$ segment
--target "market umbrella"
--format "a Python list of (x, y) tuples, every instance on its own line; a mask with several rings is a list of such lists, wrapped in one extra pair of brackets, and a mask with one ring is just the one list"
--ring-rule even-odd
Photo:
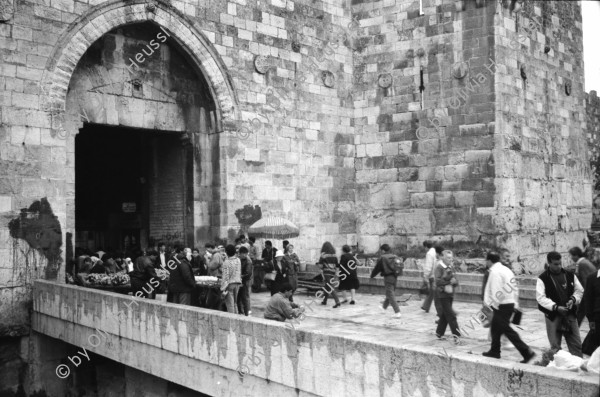
[(288, 220), (280, 217), (267, 217), (259, 220), (249, 227), (248, 234), (255, 237), (264, 238), (272, 238), (283, 239), (297, 237), (299, 234), (299, 228)]

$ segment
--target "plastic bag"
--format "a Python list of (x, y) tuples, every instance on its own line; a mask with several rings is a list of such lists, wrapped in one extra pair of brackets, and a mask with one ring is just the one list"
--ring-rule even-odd
[(489, 307), (484, 305), (480, 311), (482, 315), (483, 319), (481, 319), (482, 321), (482, 326), (485, 328), (490, 328), (491, 326), (492, 319), (494, 314), (492, 309)]
[(429, 293), (429, 283), (425, 281), (424, 280), (420, 288), (419, 289), (419, 294), (424, 295), (430, 294)]
[(559, 350), (554, 356), (554, 360), (548, 364), (548, 367), (559, 369), (572, 371), (576, 371), (580, 368), (584, 361), (582, 358), (573, 355), (563, 350)]
[(591, 373), (600, 374), (600, 348), (597, 348), (588, 360), (586, 360), (584, 364), (586, 369)]

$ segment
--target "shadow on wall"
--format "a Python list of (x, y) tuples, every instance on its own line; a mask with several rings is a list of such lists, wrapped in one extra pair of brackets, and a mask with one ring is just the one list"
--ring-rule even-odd
[(44, 256), (48, 262), (45, 271), (45, 278), (48, 280), (56, 279), (62, 260), (61, 256), (62, 236), (62, 232), (59, 220), (54, 214), (47, 198), (42, 198), (41, 200), (33, 202), (28, 209), (22, 208), (19, 216), (8, 223), (11, 238), (25, 240), (31, 248), (37, 250), (39, 254)]

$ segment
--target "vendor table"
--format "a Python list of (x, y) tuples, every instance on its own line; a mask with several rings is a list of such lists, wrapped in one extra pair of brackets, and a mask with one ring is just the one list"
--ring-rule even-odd
[(199, 307), (207, 308), (207, 299), (209, 295), (209, 292), (215, 292), (219, 294), (219, 299), (218, 306), (221, 306), (220, 292), (221, 280), (214, 282), (196, 282), (196, 285), (192, 294), (192, 305)]

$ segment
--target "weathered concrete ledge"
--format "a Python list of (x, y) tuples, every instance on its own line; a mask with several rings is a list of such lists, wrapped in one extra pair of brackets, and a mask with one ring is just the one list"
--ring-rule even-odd
[[(44, 281), (35, 281), (33, 330), (83, 348), (128, 366), (206, 394), (223, 396), (258, 395), (295, 396), (406, 396), (441, 395), (495, 397), (512, 395), (578, 397), (596, 397), (598, 392), (597, 378), (572, 373), (502, 361), (461, 353), (442, 355), (432, 346), (419, 346), (410, 341), (382, 341), (376, 334), (361, 340), (328, 334), (326, 329), (309, 332), (291, 328), (279, 323), (191, 307), (134, 298), (122, 295)], [(97, 329), (108, 334), (107, 340), (93, 348), (88, 339)], [(241, 378), (237, 371), (243, 363), (248, 366), (249, 374)], [(252, 354), (261, 359), (256, 365), (250, 362)]]

